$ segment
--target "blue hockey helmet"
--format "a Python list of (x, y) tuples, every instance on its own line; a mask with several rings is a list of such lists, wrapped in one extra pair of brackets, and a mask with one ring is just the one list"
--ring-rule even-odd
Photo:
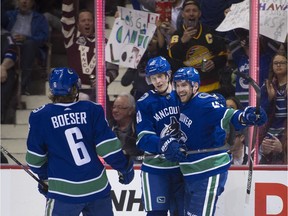
[(184, 67), (179, 69), (175, 72), (173, 80), (174, 82), (179, 81), (188, 81), (193, 85), (192, 81), (193, 82), (197, 82), (200, 87), (200, 77), (198, 72), (195, 68), (191, 67)]
[(171, 71), (171, 67), (169, 63), (164, 57), (160, 56), (157, 57), (149, 59), (148, 63), (147, 64), (145, 71), (146, 71), (146, 81), (149, 86), (151, 83), (150, 76), (157, 74), (159, 74), (163, 73), (169, 76), (170, 79)]
[(167, 74), (171, 73), (171, 67), (169, 63), (164, 57), (160, 56), (153, 58), (149, 59), (149, 60), (146, 67), (146, 77), (151, 77), (149, 76), (157, 74), (162, 73), (167, 73)]
[(80, 80), (78, 74), (73, 69), (64, 67), (60, 67), (58, 68), (54, 68), (51, 72), (49, 82), (49, 86), (52, 94), (56, 96), (64, 96), (70, 94), (73, 86), (75, 86), (77, 88), (77, 92), (79, 90), (81, 83), (80, 85)]

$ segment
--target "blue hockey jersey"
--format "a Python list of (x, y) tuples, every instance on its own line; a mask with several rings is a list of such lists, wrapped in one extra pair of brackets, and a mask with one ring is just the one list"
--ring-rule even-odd
[(27, 142), (27, 152), (26, 159), (27, 163), (33, 172), (37, 174), (43, 179), (48, 179), (49, 189), (47, 197), (57, 199), (71, 203), (79, 203), (88, 202), (107, 195), (110, 191), (111, 187), (108, 181), (105, 168), (97, 155), (104, 157), (102, 158), (115, 169), (121, 171), (125, 170), (127, 160), (122, 152), (120, 142), (115, 136), (109, 127), (105, 118), (103, 108), (98, 104), (88, 101), (78, 101), (78, 102), (66, 104), (59, 103), (53, 104), (47, 104), (39, 108), (32, 111), (29, 118), (30, 127)]
[[(138, 148), (146, 152), (155, 154), (159, 154), (159, 144), (160, 138), (164, 137), (169, 135), (173, 137), (178, 138), (179, 134), (179, 121), (178, 121), (180, 113), (179, 110), (179, 104), (175, 90), (168, 95), (164, 96), (157, 94), (154, 90), (150, 90), (141, 97), (137, 102), (136, 106), (137, 114), (136, 113), (137, 123), (136, 130), (138, 138), (137, 143), (136, 142)], [(172, 162), (160, 157), (155, 158), (145, 158), (142, 164), (141, 170), (155, 174), (170, 173), (174, 171), (179, 172), (179, 167), (178, 163)]]
[[(228, 130), (230, 121), (239, 130), (241, 126), (238, 119), (241, 112), (226, 108), (219, 104), (214, 97), (206, 93), (199, 93), (186, 104), (180, 106), (181, 115), (180, 116), (181, 134), (180, 142), (185, 144), (189, 150), (194, 150), (212, 148), (223, 146), (225, 143), (226, 130)], [(218, 174), (227, 171), (230, 166), (231, 159), (227, 152), (228, 151), (217, 151), (213, 152), (196, 154), (191, 154), (187, 156), (187, 161), (180, 162), (180, 168), (185, 178), (197, 179), (204, 178)]]

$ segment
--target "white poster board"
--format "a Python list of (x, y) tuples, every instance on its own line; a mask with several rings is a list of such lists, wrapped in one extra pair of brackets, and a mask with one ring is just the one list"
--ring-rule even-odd
[(136, 68), (146, 50), (148, 45), (154, 34), (156, 29), (156, 23), (159, 18), (159, 15), (154, 13), (141, 11), (122, 7), (118, 7), (118, 9), (120, 16), (116, 18), (111, 32), (107, 43), (105, 49), (105, 60), (114, 64), (120, 65), (124, 67)]
[[(287, 34), (287, 13), (288, 9), (287, 0), (277, 0), (279, 1), (271, 0), (260, 0), (259, 7), (260, 11), (259, 18), (259, 26), (260, 34), (272, 39), (283, 43), (285, 41)], [(250, 18), (249, 6), (250, 0), (246, 0), (236, 4), (232, 4), (231, 10), (216, 30), (222, 32), (230, 31), (230, 30), (238, 28), (243, 28), (249, 30)]]

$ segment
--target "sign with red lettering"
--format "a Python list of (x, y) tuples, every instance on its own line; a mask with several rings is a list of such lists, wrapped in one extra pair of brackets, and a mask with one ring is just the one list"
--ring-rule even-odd
[(255, 216), (268, 216), (272, 215), (283, 216), (287, 216), (288, 200), (288, 193), (287, 195), (288, 188), (286, 185), (278, 183), (256, 183), (255, 186)]

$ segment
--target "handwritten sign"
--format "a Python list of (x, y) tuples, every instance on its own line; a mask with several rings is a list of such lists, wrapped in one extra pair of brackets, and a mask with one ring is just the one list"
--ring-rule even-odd
[[(259, 16), (260, 16), (259, 24), (260, 34), (275, 40), (283, 43), (285, 41), (287, 34), (287, 11), (288, 9), (287, 0), (260, 0), (259, 6), (260, 12)], [(237, 4), (232, 4), (231, 10), (227, 15), (223, 21), (216, 30), (222, 32), (230, 31), (230, 30), (238, 28), (243, 28), (249, 30), (249, 21), (250, 23), (249, 14), (249, 0), (246, 0), (242, 2)]]
[(105, 49), (105, 60), (112, 63), (131, 68), (136, 68), (142, 57), (147, 47), (155, 32), (156, 28), (155, 22), (159, 19), (159, 14), (135, 10), (127, 8), (121, 7), (117, 7), (121, 17), (116, 18), (111, 32), (107, 43)]

